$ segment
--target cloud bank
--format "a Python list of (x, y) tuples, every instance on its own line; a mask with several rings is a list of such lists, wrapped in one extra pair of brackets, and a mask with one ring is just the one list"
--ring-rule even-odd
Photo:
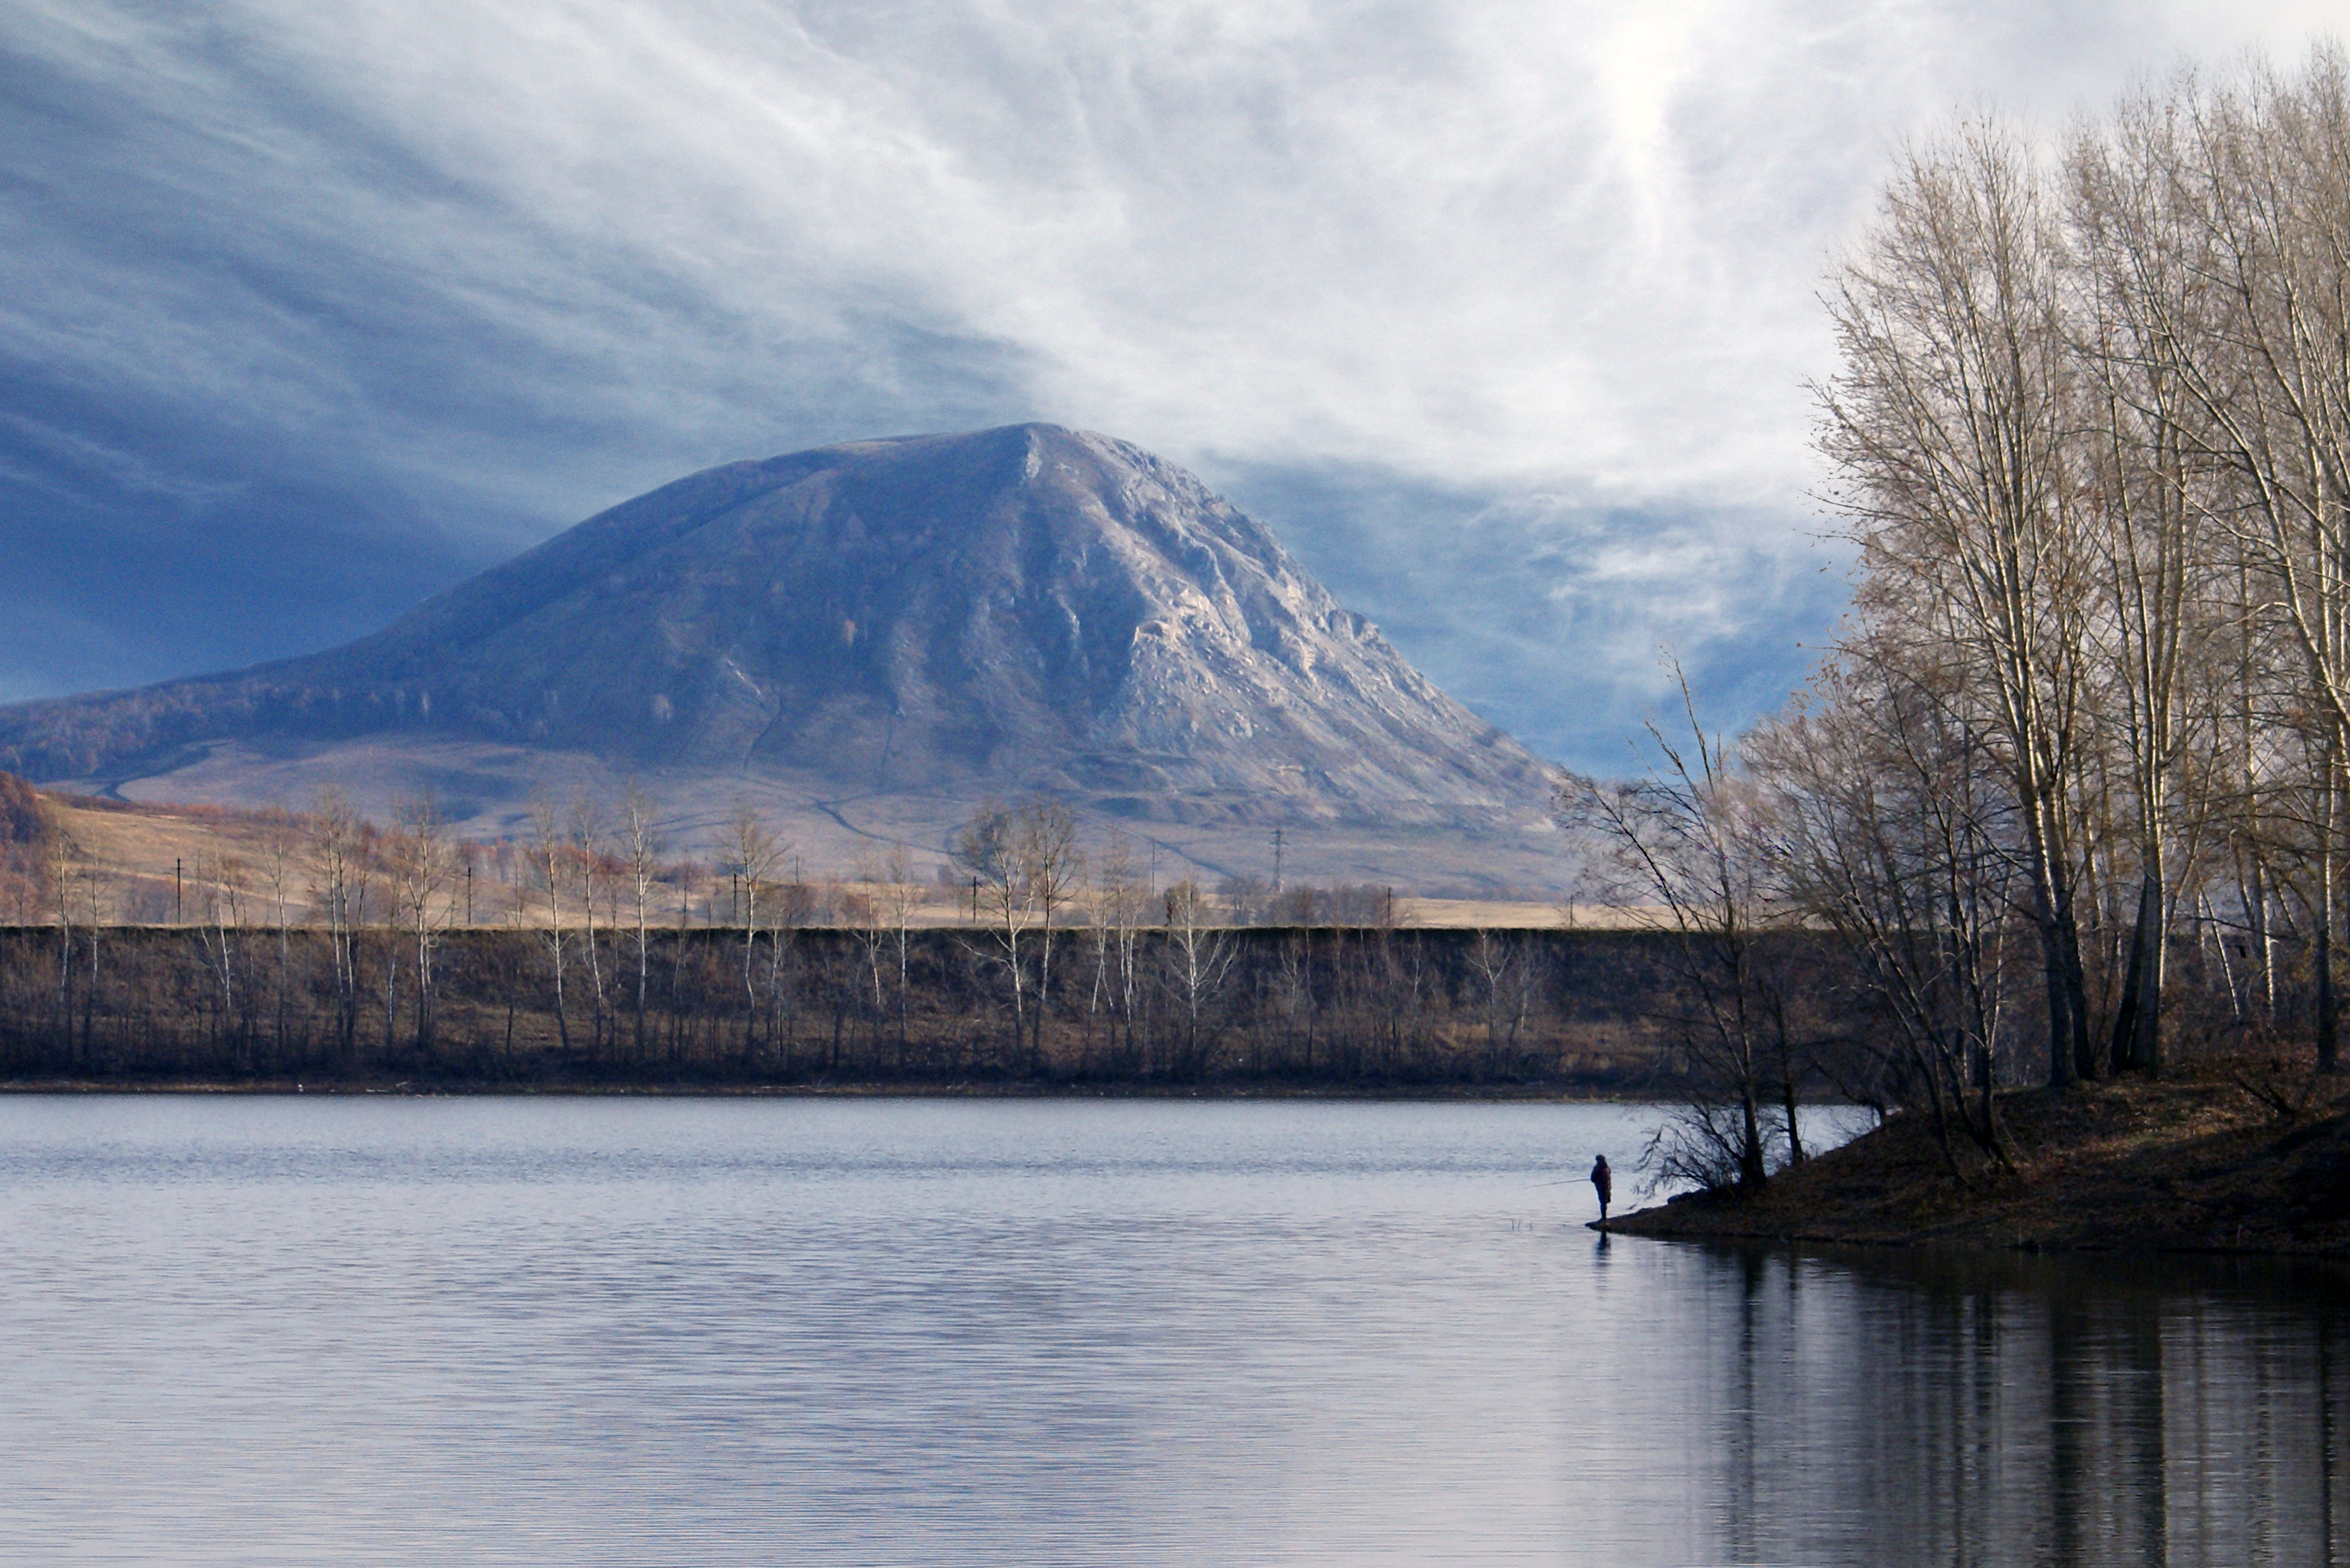
[(837, 440), (1045, 419), (1121, 435), (1194, 467), (1267, 523), (1449, 690), (1550, 754), (1605, 768), (1659, 685), (1658, 647), (1679, 650), (1721, 722), (1734, 723), (1783, 695), (1837, 612), (1842, 569), (1810, 504), (1805, 379), (1827, 369), (1815, 288), (1826, 257), (1864, 216), (1891, 147), (1959, 105), (1989, 101), (2057, 119), (2189, 55), (2298, 54), (2329, 7), (1912, 4), (1022, 4), (494, 0), (369, 5), (0, 0), (0, 700), (131, 682), (307, 650), (370, 628), (426, 593), (610, 504), (702, 465)]

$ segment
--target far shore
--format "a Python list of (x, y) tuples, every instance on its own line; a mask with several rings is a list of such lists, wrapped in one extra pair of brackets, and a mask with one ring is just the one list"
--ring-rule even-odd
[(2350, 1256), (2350, 1075), (2319, 1076), (2308, 1064), (2232, 1057), (2208, 1062), (2161, 1082), (2132, 1077), (2065, 1090), (2018, 1090), (2000, 1097), (2012, 1162), (2003, 1167), (1968, 1144), (1944, 1153), (1927, 1111), (1901, 1114), (1848, 1144), (1773, 1177), (1759, 1193), (1697, 1193), (1612, 1218), (1604, 1230), (1625, 1236), (2062, 1251), (2129, 1251)]
[(132, 1081), (57, 1078), (0, 1081), (0, 1096), (309, 1096), (668, 1098), (1233, 1100), (1632, 1105), (1654, 1103), (1638, 1095), (1558, 1085), (1366, 1085), (1219, 1082), (1145, 1084), (973, 1080), (924, 1083), (852, 1082), (785, 1084), (391, 1082), (172, 1080)]

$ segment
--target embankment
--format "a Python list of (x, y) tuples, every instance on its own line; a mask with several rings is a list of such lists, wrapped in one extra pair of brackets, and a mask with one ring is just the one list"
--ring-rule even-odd
[(0, 928), (0, 1086), (33, 1087), (322, 1086), (473, 1089), (728, 1089), (883, 1087), (976, 1090), (1217, 1088), (1655, 1096), (1677, 1090), (1669, 967), (1658, 939), (1625, 930), (1485, 932), (1369, 928), (1054, 930), (1048, 968), (1043, 931), (1020, 933), (1016, 968), (1001, 933), (967, 929), (691, 928), (635, 931), (466, 927), (443, 932), (217, 926)]
[(1963, 1148), (1946, 1153), (1926, 1114), (1899, 1115), (1849, 1144), (1775, 1176), (1757, 1193), (1696, 1194), (1619, 1217), (1607, 1227), (1614, 1233), (1671, 1238), (1763, 1238), (1815, 1241), (2067, 1251), (2173, 1251), (2350, 1254), (2350, 1079), (2317, 1077), (2306, 1064), (2220, 1058), (2198, 1064), (2190, 1075), (2154, 1083), (2134, 1078), (2067, 1089), (2010, 1092), (2000, 1103), (2012, 1162), (2003, 1167)]

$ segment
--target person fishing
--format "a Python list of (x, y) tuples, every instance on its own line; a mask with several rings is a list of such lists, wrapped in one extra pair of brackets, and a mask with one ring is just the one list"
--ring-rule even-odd
[(1600, 1210), (1600, 1221), (1603, 1225), (1607, 1222), (1608, 1210), (1612, 1198), (1612, 1173), (1605, 1156), (1601, 1154), (1596, 1159), (1589, 1177), (1596, 1193)]

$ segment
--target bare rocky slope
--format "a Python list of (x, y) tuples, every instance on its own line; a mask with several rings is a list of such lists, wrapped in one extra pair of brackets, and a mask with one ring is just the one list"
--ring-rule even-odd
[(1361, 834), (1480, 838), (1513, 854), (1540, 827), (1551, 782), (1545, 764), (1445, 695), (1294, 561), (1271, 535), (1183, 471), (1125, 442), (1043, 424), (856, 443), (710, 469), (623, 504), (429, 601), (377, 635), (313, 656), (139, 690), (0, 708), (0, 767), (41, 781), (134, 794), (252, 799), (388, 757), (460, 796), (513, 794), (542, 758), (678, 780), (787, 781), (809, 800), (919, 796), (931, 806), (896, 816), (941, 820), (981, 795), (1049, 789), (1107, 818), (1235, 833), (1284, 823)]

